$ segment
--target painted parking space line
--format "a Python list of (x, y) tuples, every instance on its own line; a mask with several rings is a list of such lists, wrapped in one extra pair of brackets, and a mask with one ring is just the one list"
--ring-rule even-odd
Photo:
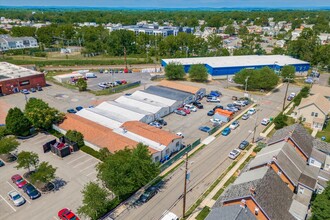
[(14, 186), (13, 186), (7, 181), (6, 181), (8, 185), (12, 187), (14, 190), (15, 191), (21, 195), (30, 205), (32, 203), (26, 198), (18, 191), (17, 190)]
[(0, 197), (10, 206), (12, 210), (16, 212), (16, 209), (9, 203), (8, 202), (1, 194)]
[(72, 167), (75, 168), (79, 166), (82, 165), (87, 162), (94, 159), (95, 158), (91, 158), (87, 160), (85, 160), (85, 161), (78, 164)]
[(95, 171), (92, 172), (87, 174), (86, 176), (89, 176), (97, 172)]
[(95, 163), (91, 165), (90, 165), (85, 168), (79, 171), (82, 172), (83, 172), (83, 171), (88, 169), (89, 168), (94, 166), (98, 164), (98, 163), (99, 162)]
[(59, 219), (55, 216), (52, 217), (56, 220), (57, 220)]
[(86, 156), (87, 155), (83, 155), (67, 163), (68, 164), (70, 164)]

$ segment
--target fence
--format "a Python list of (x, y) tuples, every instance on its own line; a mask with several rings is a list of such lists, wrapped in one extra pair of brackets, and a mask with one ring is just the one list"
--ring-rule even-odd
[(193, 143), (188, 145), (176, 154), (173, 157), (163, 164), (162, 164), (160, 168), (162, 172), (170, 166), (175, 162), (185, 155), (186, 153), (191, 151), (192, 150), (201, 143), (201, 139), (200, 138), (194, 142)]
[(116, 93), (127, 89), (131, 87), (138, 86), (141, 84), (141, 81), (135, 81), (137, 82), (130, 83), (123, 85), (120, 86), (116, 88), (116, 87), (111, 89), (113, 93)]
[(213, 134), (221, 128), (221, 124), (219, 124), (217, 125), (209, 131), (209, 135), (212, 135)]

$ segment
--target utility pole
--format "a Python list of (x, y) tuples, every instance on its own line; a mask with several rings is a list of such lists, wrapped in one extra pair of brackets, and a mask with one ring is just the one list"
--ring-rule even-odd
[(126, 47), (124, 47), (124, 57), (126, 69), (127, 71), (128, 67), (127, 69), (127, 64), (126, 51)]
[(255, 136), (257, 125), (259, 111), (263, 111), (259, 109), (258, 108), (256, 115), (254, 128), (253, 132), (252, 143), (255, 143)]
[(185, 169), (184, 184), (183, 202), (183, 218), (185, 218), (186, 201), (186, 193), (187, 189), (188, 169), (188, 151), (186, 154), (185, 165)]
[(250, 76), (247, 76), (245, 80), (245, 94), (247, 94), (247, 83)]
[(285, 94), (283, 104), (282, 111), (284, 111), (286, 99), (289, 86), (289, 85), (291, 78), (285, 78), (288, 80)]

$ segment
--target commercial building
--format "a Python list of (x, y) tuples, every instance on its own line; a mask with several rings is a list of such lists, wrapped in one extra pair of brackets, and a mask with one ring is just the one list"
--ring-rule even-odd
[(0, 95), (6, 95), (19, 92), (23, 89), (37, 88), (35, 87), (40, 86), (42, 87), (46, 85), (45, 77), (44, 74), (36, 71), (15, 65), (5, 62), (0, 62)]
[(172, 89), (177, 90), (188, 93), (192, 94), (196, 97), (194, 98), (197, 99), (204, 96), (206, 93), (206, 89), (204, 88), (188, 85), (171, 81), (165, 80), (163, 80), (157, 85), (160, 86)]
[(14, 50), (17, 49), (36, 48), (38, 47), (38, 43), (36, 39), (32, 37), (12, 37), (9, 35), (0, 35), (0, 51)]
[(211, 57), (187, 58), (167, 59), (163, 59), (161, 62), (162, 66), (164, 67), (171, 62), (178, 63), (184, 66), (185, 72), (188, 72), (191, 65), (199, 64), (203, 64), (207, 69), (209, 74), (214, 78), (219, 78), (224, 77), (228, 75), (232, 75), (238, 72), (243, 69), (259, 69), (266, 66), (278, 72), (286, 65), (293, 65), (297, 72), (303, 73), (307, 72), (311, 65), (307, 62), (287, 56), (281, 55), (247, 55), (245, 56), (233, 56)]
[(169, 88), (160, 86), (149, 86), (148, 88), (144, 90), (144, 92), (155, 95), (160, 96), (165, 98), (174, 100), (179, 101), (181, 105), (186, 104), (188, 104), (194, 101), (195, 101), (195, 95), (190, 93), (185, 92), (174, 89)]

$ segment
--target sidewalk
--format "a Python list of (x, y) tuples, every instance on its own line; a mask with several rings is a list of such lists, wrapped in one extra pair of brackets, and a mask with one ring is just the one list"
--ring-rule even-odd
[(235, 173), (238, 169), (246, 160), (251, 154), (256, 145), (254, 144), (243, 156), (237, 163), (223, 178), (219, 183), (209, 194), (194, 211), (194, 213), (188, 217), (188, 220), (191, 220), (196, 219), (197, 216), (202, 209), (206, 206), (212, 208), (216, 201), (212, 199), (216, 194), (224, 185)]

